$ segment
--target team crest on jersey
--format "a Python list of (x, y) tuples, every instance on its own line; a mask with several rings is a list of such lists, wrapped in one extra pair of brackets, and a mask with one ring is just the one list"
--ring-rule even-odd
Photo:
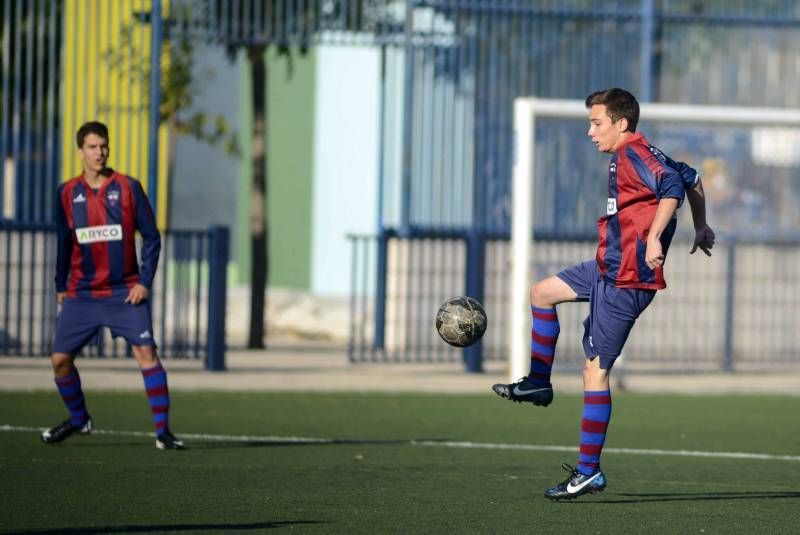
[(110, 206), (115, 206), (117, 203), (119, 199), (119, 191), (115, 190), (110, 190), (112, 191), (108, 191), (106, 196)]
[(617, 199), (615, 198), (608, 198), (607, 201), (607, 210), (606, 214), (609, 216), (616, 214), (618, 210), (617, 209)]

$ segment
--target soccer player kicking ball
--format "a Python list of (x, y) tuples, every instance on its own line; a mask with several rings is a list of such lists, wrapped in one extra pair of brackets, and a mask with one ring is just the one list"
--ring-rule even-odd
[(531, 288), (532, 332), (530, 374), (514, 384), (494, 384), (493, 391), (508, 400), (546, 406), (554, 399), (550, 378), (556, 344), (560, 330), (555, 305), (565, 302), (588, 301), (591, 309), (584, 323), (583, 347), (587, 359), (583, 370), (584, 406), (580, 436), (580, 450), (577, 467), (562, 465), (570, 476), (544, 493), (550, 499), (569, 499), (606, 489), (606, 478), (600, 467), (600, 457), (611, 413), (609, 374), (637, 318), (651, 304), (656, 292), (666, 287), (663, 271), (664, 260), (676, 227), (676, 212), (686, 192), (691, 208), (696, 232), (692, 254), (699, 246), (708, 256), (716, 238), (705, 220), (705, 203), (701, 180), (696, 171), (684, 163), (671, 160), (636, 131), (640, 107), (634, 96), (623, 89), (613, 88), (590, 94), (585, 101), (589, 114), (589, 136), (599, 151), (612, 154), (608, 174), (608, 196), (606, 214), (598, 222), (599, 242), (595, 259), (578, 264), (535, 283)]
[[(48, 444), (59, 443), (74, 433), (87, 434), (92, 432), (92, 420), (86, 408), (79, 374), (74, 362), (76, 353), (95, 337), (101, 327), (108, 327), (114, 337), (122, 336), (131, 344), (134, 356), (141, 370), (156, 430), (156, 448), (161, 449), (184, 449), (184, 444), (172, 434), (168, 425), (169, 397), (166, 373), (157, 356), (149, 307), (147, 301), (157, 266), (161, 245), (161, 239), (147, 198), (139, 182), (108, 168), (109, 138), (107, 127), (100, 122), (87, 122), (77, 131), (77, 147), (85, 172), (58, 187), (57, 210), (57, 226), (58, 246), (55, 282), (58, 302), (62, 307), (57, 320), (53, 345), (52, 362), (57, 388), (70, 415), (68, 420), (42, 433), (42, 441)], [(141, 267), (136, 258), (135, 233), (138, 229), (142, 237)]]

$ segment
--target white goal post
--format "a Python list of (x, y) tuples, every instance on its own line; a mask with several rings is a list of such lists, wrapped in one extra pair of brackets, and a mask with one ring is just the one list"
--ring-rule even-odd
[[(533, 237), (535, 177), (535, 133), (536, 121), (538, 117), (576, 119), (585, 118), (588, 131), (588, 112), (583, 101), (522, 97), (514, 100), (514, 124), (515, 138), (512, 184), (510, 324), (510, 348), (509, 379), (514, 381), (528, 374), (530, 366), (530, 314), (529, 289), (532, 282), (530, 267), (535, 250)], [(800, 128), (800, 109), (730, 107), (657, 103), (640, 105), (640, 121), (657, 121), (722, 126), (763, 126)]]

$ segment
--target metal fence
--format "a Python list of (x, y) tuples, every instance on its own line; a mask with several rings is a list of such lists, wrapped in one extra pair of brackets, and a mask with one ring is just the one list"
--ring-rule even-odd
[[(227, 231), (216, 228), (208, 231), (169, 231), (163, 236), (161, 257), (149, 300), (153, 322), (154, 338), (158, 343), (160, 356), (168, 358), (205, 360), (208, 366), (219, 366), (219, 355), (208, 349), (215, 334), (209, 332), (209, 314), (220, 304), (209, 297), (219, 285), (220, 269), (224, 271), (227, 257)], [(58, 313), (54, 284), (56, 241), (55, 228), (49, 225), (4, 223), (0, 224), (0, 331), (0, 355), (43, 356), (50, 354), (55, 322)], [(130, 356), (130, 349), (123, 339), (112, 339), (106, 328), (101, 336), (84, 350), (84, 355), (113, 358)]]
[[(229, 48), (257, 47), (367, 46), (380, 56), (379, 228), (375, 253), (373, 346), (380, 352), (385, 345), (390, 279), (389, 241), (398, 239), (445, 241), (455, 235), (464, 236), (465, 291), (483, 300), (492, 241), (508, 232), (512, 154), (512, 101), (517, 97), (583, 98), (590, 91), (607, 86), (625, 86), (645, 101), (744, 106), (800, 107), (800, 93), (791, 90), (800, 78), (800, 4), (792, 0), (753, 2), (742, 0), (619, 0), (600, 3), (590, 0), (127, 0), (116, 2), (97, 0), (0, 0), (0, 161), (0, 203), (5, 217), (34, 224), (52, 219), (50, 192), (61, 178), (76, 111), (109, 103), (120, 121), (114, 132), (128, 132), (125, 170), (155, 183), (153, 161), (158, 105), (147, 93), (109, 79), (77, 86), (75, 73), (87, 73), (86, 65), (102, 62), (77, 36), (91, 28), (104, 28), (92, 36), (106, 51), (125, 27), (131, 31), (126, 50), (143, 65), (151, 64), (150, 45), (188, 40)], [(792, 201), (800, 187), (797, 169), (781, 170), (779, 178), (762, 180), (758, 166), (737, 157), (745, 153), (733, 140), (727, 150), (736, 156), (738, 198), (708, 201), (718, 230), (736, 233), (740, 218), (729, 216), (739, 209), (760, 211), (759, 236), (768, 242), (796, 227), (799, 217)], [(545, 218), (570, 213), (571, 235), (588, 232), (585, 200), (572, 192), (586, 188), (585, 161), (568, 149), (583, 132), (564, 133), (555, 139), (549, 165), (563, 180), (549, 192), (552, 210), (537, 210), (537, 228), (549, 222)], [(756, 198), (781, 200), (781, 218), (769, 218), (772, 208)], [(422, 269), (422, 251), (409, 254), (408, 269)], [(715, 173), (712, 162), (702, 172)]]
[[(597, 3), (575, 0), (566, 2), (434, 0), (406, 3), (403, 46), (385, 45), (384, 59), (380, 226), (375, 247), (375, 300), (369, 302), (375, 324), (369, 331), (373, 346), (354, 353), (360, 358), (431, 359), (430, 328), (434, 310), (419, 304), (426, 288), (450, 287), (426, 268), (423, 243), (433, 239), (456, 249), (465, 271), (456, 291), (490, 302), (495, 239), (508, 234), (511, 202), (510, 179), (513, 160), (512, 102), (520, 95), (579, 100), (595, 89), (617, 86), (628, 88), (644, 101), (740, 106), (799, 107), (798, 93), (789, 90), (800, 71), (793, 59), (800, 50), (800, 14), (797, 3), (705, 2), (636, 0)], [(760, 155), (749, 130), (686, 129), (680, 126), (647, 130), (648, 137), (667, 152), (696, 166), (707, 180), (709, 220), (718, 232), (730, 235), (735, 244), (746, 235), (748, 245), (797, 235), (800, 213), (797, 207), (800, 178), (797, 154), (785, 158)], [(593, 236), (596, 200), (603, 197), (602, 170), (586, 146), (584, 125), (556, 124), (536, 134), (548, 180), (536, 190), (536, 235), (549, 234), (554, 243), (580, 235)], [(745, 327), (732, 318), (713, 332), (724, 332), (729, 349), (691, 349), (680, 362), (695, 367), (697, 354), (725, 369), (742, 350), (744, 341), (734, 344)], [(479, 370), (481, 357), (503, 358), (496, 341), (466, 349), (467, 369)], [(404, 285), (413, 304), (397, 308), (393, 286), (404, 270), (426, 273), (429, 278), (408, 277)], [(400, 265), (393, 264), (390, 245), (399, 239), (407, 240), (410, 250)], [(779, 142), (764, 143), (772, 149), (797, 137), (797, 132), (785, 132)], [(771, 340), (786, 337), (779, 327), (767, 324)], [(666, 344), (660, 346), (663, 365), (672, 357)], [(441, 242), (459, 235), (462, 249)], [(703, 291), (677, 278), (672, 285)], [(794, 321), (788, 328), (800, 330), (796, 315), (783, 313)], [(359, 348), (365, 337), (352, 339), (350, 348)], [(665, 326), (678, 325), (671, 315), (663, 318)], [(773, 306), (784, 311), (786, 302), (775, 301)], [(579, 259), (566, 256), (561, 267)], [(494, 310), (491, 316), (502, 319), (503, 311)], [(397, 345), (398, 336), (410, 344)]]
[[(800, 78), (800, 7), (793, 1), (752, 2), (728, 0), (618, 0), (600, 3), (585, 0), (174, 0), (163, 3), (160, 39), (174, 47), (183, 40), (229, 48), (245, 46), (309, 47), (318, 45), (367, 46), (379, 52), (381, 60), (381, 136), (382, 224), (389, 228), (478, 226), (492, 232), (507, 228), (511, 154), (511, 103), (515, 97), (580, 98), (599, 87), (628, 87), (644, 101), (751, 106), (800, 107), (800, 94), (789, 90)], [(85, 115), (105, 114), (115, 126), (115, 153), (123, 170), (139, 178), (152, 173), (144, 166), (154, 130), (147, 125), (151, 108), (146, 76), (149, 72), (153, 2), (149, 0), (123, 0), (111, 3), (98, 0), (0, 0), (0, 162), (0, 201), (6, 217), (17, 221), (38, 222), (52, 220), (51, 199), (42, 193), (52, 191), (73, 155), (72, 134)], [(104, 30), (93, 35), (94, 47), (85, 47), (80, 36), (94, 26)], [(80, 77), (88, 65), (99, 66), (96, 81)]]
[[(669, 289), (659, 293), (650, 308), (639, 319), (624, 350), (625, 370), (672, 373), (715, 371), (759, 371), (797, 369), (800, 364), (800, 272), (793, 267), (800, 258), (800, 240), (757, 242), (722, 238), (709, 259), (701, 253), (689, 256), (691, 242), (678, 237), (671, 247), (665, 270)], [(462, 294), (466, 283), (466, 240), (450, 238), (391, 238), (388, 243), (385, 330), (383, 346), (375, 346), (373, 272), (367, 267), (376, 254), (377, 237), (351, 236), (354, 265), (350, 312), (351, 330), (348, 352), (350, 362), (460, 362), (465, 352), (447, 345), (437, 335), (434, 324), (437, 309), (446, 298)], [(487, 245), (484, 305), (488, 318), (488, 329), (481, 343), (485, 360), (506, 361), (509, 353), (509, 240), (491, 238)], [(547, 237), (537, 241), (537, 256), (531, 267), (536, 279), (551, 275), (566, 267), (594, 257), (597, 240), (591, 235), (569, 241)], [(561, 333), (556, 355), (556, 370), (577, 370), (583, 366), (582, 321), (589, 311), (586, 303), (566, 303), (558, 306)]]
[[(478, 227), (487, 232), (504, 232), (508, 227), (512, 145), (512, 102), (518, 97), (582, 99), (593, 90), (616, 86), (628, 88), (643, 101), (742, 106), (800, 107), (800, 97), (790, 89), (800, 74), (800, 68), (793, 59), (800, 53), (800, 16), (797, 2), (773, 2), (769, 9), (755, 2), (692, 2), (632, 0), (600, 3), (576, 1), (564, 2), (443, 0), (407, 3), (402, 22), (406, 34), (399, 46), (385, 45), (385, 61), (382, 171), (383, 185), (382, 224), (389, 229)], [(554, 170), (571, 166), (571, 153), (560, 153), (553, 157)], [(585, 132), (570, 133), (569, 139), (580, 139)]]

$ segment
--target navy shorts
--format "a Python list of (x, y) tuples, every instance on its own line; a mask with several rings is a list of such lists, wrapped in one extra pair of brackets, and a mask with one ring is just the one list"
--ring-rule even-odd
[(137, 305), (121, 302), (115, 299), (106, 299), (94, 301), (84, 301), (66, 298), (57, 319), (53, 344), (53, 352), (75, 354), (98, 335), (100, 328), (105, 327), (109, 328), (113, 337), (122, 337), (133, 346), (156, 346), (153, 334), (149, 302), (145, 301)]
[(655, 297), (656, 290), (628, 288), (618, 288), (608, 283), (601, 277), (596, 261), (592, 260), (575, 265), (556, 274), (578, 294), (578, 301), (588, 301), (590, 305), (590, 312), (584, 323), (583, 349), (587, 358), (600, 357), (600, 368), (611, 369), (615, 360), (619, 355), (637, 318), (647, 307)]

